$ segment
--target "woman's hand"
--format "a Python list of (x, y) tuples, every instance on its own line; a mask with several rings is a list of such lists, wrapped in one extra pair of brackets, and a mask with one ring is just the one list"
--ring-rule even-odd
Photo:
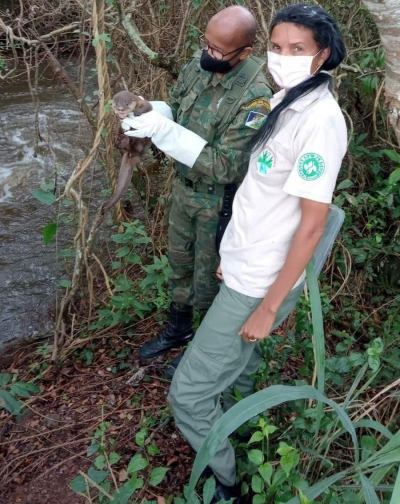
[(259, 341), (268, 337), (273, 326), (276, 314), (269, 310), (266, 310), (261, 304), (251, 315), (246, 322), (242, 327), (239, 334), (245, 342), (255, 343)]
[(223, 281), (223, 277), (222, 272), (220, 265), (219, 265), (215, 273), (215, 274), (218, 279), (218, 280)]

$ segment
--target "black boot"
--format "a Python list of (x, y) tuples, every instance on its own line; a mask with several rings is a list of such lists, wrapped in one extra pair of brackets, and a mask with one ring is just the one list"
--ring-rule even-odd
[(144, 359), (150, 359), (167, 352), (170, 348), (174, 348), (186, 345), (194, 336), (192, 325), (193, 309), (191, 306), (174, 303), (171, 303), (170, 312), (170, 321), (166, 328), (162, 330), (156, 338), (143, 345), (140, 349), (139, 354), (139, 358)]
[(171, 363), (166, 366), (165, 375), (167, 379), (172, 380), (175, 372), (179, 364), (182, 359), (183, 355), (180, 355), (171, 362)]
[(215, 504), (221, 501), (230, 501), (230, 499), (234, 499), (233, 502), (235, 504), (239, 504), (240, 500), (240, 490), (237, 485), (231, 486), (226, 486), (220, 483), (217, 479), (215, 492), (212, 501), (211, 499), (211, 504)]

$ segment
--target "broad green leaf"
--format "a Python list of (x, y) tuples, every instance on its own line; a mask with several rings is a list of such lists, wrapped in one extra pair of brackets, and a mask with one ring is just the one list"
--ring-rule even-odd
[(137, 472), (147, 467), (149, 463), (147, 459), (145, 458), (140, 454), (136, 454), (130, 461), (127, 469), (127, 473), (130, 474), (136, 472)]
[(126, 256), (126, 262), (130, 264), (141, 264), (141, 258), (139, 254), (135, 253), (134, 253)]
[(254, 450), (249, 450), (248, 455), (249, 460), (253, 463), (258, 466), (262, 464), (264, 460), (264, 456), (261, 450), (252, 449)]
[(118, 249), (116, 253), (116, 257), (121, 258), (129, 254), (131, 249), (129, 248), (131, 247), (125, 246), (127, 247), (122, 247)]
[(121, 457), (118, 453), (114, 452), (111, 452), (109, 456), (109, 461), (110, 465), (116, 464), (121, 458)]
[(265, 425), (265, 427), (263, 429), (264, 434), (268, 437), (271, 433), (272, 434), (278, 430), (279, 430), (278, 427), (277, 427), (273, 425)]
[(22, 405), (22, 403), (21, 403), (14, 398), (10, 393), (4, 390), (0, 390), (0, 408), (4, 408), (12, 414), (17, 416), (20, 412)]
[(347, 179), (345, 180), (344, 180), (337, 186), (337, 190), (340, 190), (347, 189), (353, 186), (353, 182), (351, 180)]
[(56, 198), (54, 194), (50, 192), (42, 191), (44, 190), (35, 190), (31, 192), (32, 196), (41, 202), (47, 205), (50, 205), (56, 201)]
[(398, 183), (400, 180), (400, 168), (397, 168), (390, 174), (389, 179), (389, 183), (394, 185)]
[(280, 461), (282, 469), (284, 470), (288, 477), (290, 473), (293, 468), (296, 467), (299, 462), (300, 458), (299, 454), (297, 450), (294, 450), (287, 454), (282, 456)]
[(70, 280), (66, 279), (63, 279), (57, 282), (57, 284), (58, 287), (70, 288), (72, 286), (72, 282)]
[(87, 451), (87, 456), (89, 457), (95, 454), (98, 450), (101, 445), (100, 445), (97, 441), (93, 440), (91, 445), (89, 447)]
[(154, 444), (151, 444), (147, 446), (147, 453), (152, 456), (158, 455), (160, 452), (159, 448)]
[(144, 428), (137, 432), (137, 433), (135, 437), (135, 440), (138, 445), (138, 446), (143, 447), (148, 434), (148, 430)]
[(169, 468), (165, 467), (159, 467), (152, 469), (150, 473), (150, 484), (151, 486), (155, 486), (159, 485), (164, 478)]
[(3, 387), (7, 385), (12, 379), (12, 375), (10, 374), (0, 373), (0, 387)]
[(385, 149), (383, 152), (393, 161), (397, 163), (400, 163), (400, 154), (398, 154), (395, 150), (391, 150)]
[(255, 442), (260, 442), (264, 437), (262, 432), (261, 431), (257, 431), (252, 435), (250, 440), (249, 440), (248, 444), (251, 444)]
[(262, 479), (257, 475), (253, 475), (251, 485), (253, 492), (261, 494), (264, 488), (264, 483)]
[(104, 469), (105, 465), (105, 457), (104, 455), (100, 455), (94, 460), (94, 464), (97, 469), (102, 470)]
[(109, 471), (103, 471), (101, 470), (97, 471), (92, 467), (91, 466), (87, 473), (90, 478), (98, 484), (102, 483), (107, 477), (109, 473), (107, 472)]
[(71, 481), (69, 485), (72, 490), (78, 493), (82, 493), (85, 494), (87, 486), (85, 480), (82, 476), (77, 477)]
[(378, 443), (376, 439), (372, 436), (362, 436), (361, 438), (361, 442), (360, 444), (363, 449), (371, 450), (371, 451), (376, 449)]
[[(212, 459), (221, 443), (235, 430), (245, 422), (262, 412), (276, 406), (289, 401), (305, 399), (311, 399), (323, 402), (331, 407), (338, 416), (343, 426), (350, 434), (353, 441), (356, 461), (359, 457), (359, 451), (357, 437), (353, 424), (345, 411), (338, 404), (322, 395), (314, 387), (308, 386), (297, 386), (275, 385), (268, 388), (264, 389), (249, 396), (233, 406), (214, 424), (199, 450), (195, 459), (189, 483), (188, 495), (192, 495), (198, 480), (203, 471)], [(262, 465), (262, 461), (258, 465)]]
[(51, 241), (56, 234), (57, 232), (57, 224), (55, 221), (44, 226), (42, 234), (44, 243), (47, 244)]
[(137, 477), (137, 473), (135, 473), (130, 480), (125, 483), (119, 490), (112, 495), (114, 499), (113, 504), (127, 504), (130, 498), (135, 491), (143, 487), (144, 483), (143, 479)]
[(379, 504), (379, 500), (373, 487), (369, 479), (362, 473), (360, 473), (360, 480), (362, 484), (365, 500), (366, 504)]
[(268, 463), (265, 463), (258, 468), (258, 470), (264, 480), (270, 485), (271, 485), (271, 479), (273, 472), (273, 468), (271, 464), (267, 462)]
[(26, 398), (30, 398), (31, 396), (31, 392), (37, 392), (41, 390), (36, 386), (33, 386), (34, 388), (29, 387), (30, 384), (28, 384), (21, 382), (16, 382), (11, 386), (11, 390), (13, 394)]
[(46, 192), (54, 190), (55, 186), (54, 182), (49, 182), (51, 183), (41, 183), (40, 186), (42, 190)]
[(203, 490), (203, 504), (210, 504), (213, 498), (216, 486), (216, 482), (214, 477), (212, 475), (211, 477), (207, 479), (204, 485)]
[(257, 494), (253, 496), (252, 503), (255, 504), (264, 504), (266, 501), (266, 495), (264, 494)]

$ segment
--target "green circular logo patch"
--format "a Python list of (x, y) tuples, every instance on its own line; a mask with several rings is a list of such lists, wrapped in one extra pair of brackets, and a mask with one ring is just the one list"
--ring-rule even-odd
[(258, 157), (257, 162), (257, 171), (260, 175), (265, 176), (267, 176), (269, 171), (271, 170), (274, 164), (274, 156), (272, 152), (267, 149)]
[(323, 159), (320, 155), (313, 153), (307, 153), (302, 156), (299, 160), (298, 165), (298, 172), (301, 178), (308, 181), (312, 181), (317, 179), (324, 173), (325, 169), (325, 163)]

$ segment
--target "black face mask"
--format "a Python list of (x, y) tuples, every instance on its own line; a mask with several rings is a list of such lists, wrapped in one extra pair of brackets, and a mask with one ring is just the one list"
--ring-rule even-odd
[(224, 61), (218, 60), (209, 55), (207, 51), (203, 49), (200, 61), (200, 65), (203, 70), (216, 73), (221, 73), (223, 74), (229, 72), (233, 67), (229, 61)]

